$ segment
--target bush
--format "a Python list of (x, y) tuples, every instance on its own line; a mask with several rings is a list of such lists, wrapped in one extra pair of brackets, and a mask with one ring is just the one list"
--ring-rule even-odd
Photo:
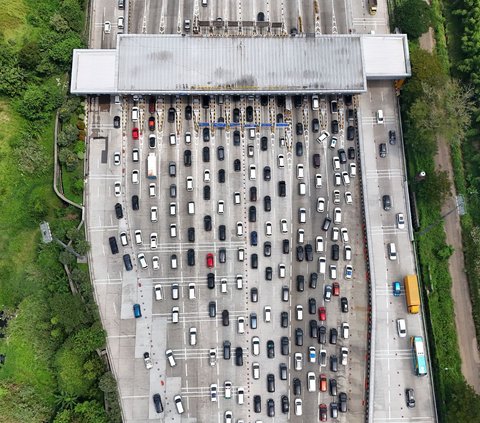
[(395, 7), (395, 24), (399, 27), (408, 35), (409, 39), (414, 40), (418, 39), (423, 33), (427, 32), (432, 20), (430, 6), (424, 0), (405, 0)]

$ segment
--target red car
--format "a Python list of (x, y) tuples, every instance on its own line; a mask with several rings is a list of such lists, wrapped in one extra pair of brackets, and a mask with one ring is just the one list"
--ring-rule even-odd
[(322, 392), (326, 392), (327, 390), (327, 378), (325, 374), (321, 374), (319, 378), (319, 390)]
[(326, 321), (326, 308), (324, 307), (320, 307), (318, 308), (318, 312), (319, 320), (322, 321)]
[(340, 286), (338, 282), (334, 282), (333, 285), (333, 295), (335, 296), (339, 296), (340, 294)]
[(320, 421), (324, 422), (327, 421), (327, 405), (325, 404), (320, 404), (319, 408), (320, 420)]
[(132, 131), (132, 137), (134, 140), (138, 140), (139, 138), (139, 129), (137, 128), (133, 128)]
[(214, 266), (214, 257), (212, 253), (208, 253), (206, 257), (206, 261), (208, 269), (209, 268), (213, 268)]
[(148, 123), (149, 129), (150, 131), (154, 131), (155, 129), (155, 116), (154, 118), (153, 116), (149, 118)]

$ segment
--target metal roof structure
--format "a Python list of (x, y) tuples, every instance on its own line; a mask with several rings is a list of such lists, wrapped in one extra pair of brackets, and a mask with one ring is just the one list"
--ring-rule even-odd
[(365, 36), (361, 35), (333, 35), (289, 37), (209, 37), (170, 35), (120, 34), (117, 38), (117, 48), (113, 50), (74, 50), (72, 69), (71, 94), (175, 94), (179, 95), (228, 93), (233, 94), (357, 93), (366, 92), (366, 79), (395, 79), (404, 78), (410, 75), (410, 67), (406, 35)]

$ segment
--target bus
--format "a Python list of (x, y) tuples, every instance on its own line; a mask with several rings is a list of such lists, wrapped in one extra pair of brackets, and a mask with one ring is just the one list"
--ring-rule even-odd
[(425, 352), (425, 347), (423, 338), (419, 336), (412, 336), (411, 339), (412, 354), (413, 360), (414, 371), (417, 376), (423, 376), (427, 375), (427, 366)]

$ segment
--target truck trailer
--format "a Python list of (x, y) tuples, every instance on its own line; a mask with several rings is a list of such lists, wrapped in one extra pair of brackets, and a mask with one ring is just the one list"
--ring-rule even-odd
[(157, 162), (155, 153), (149, 153), (147, 157), (147, 178), (150, 179), (156, 179), (157, 177)]

